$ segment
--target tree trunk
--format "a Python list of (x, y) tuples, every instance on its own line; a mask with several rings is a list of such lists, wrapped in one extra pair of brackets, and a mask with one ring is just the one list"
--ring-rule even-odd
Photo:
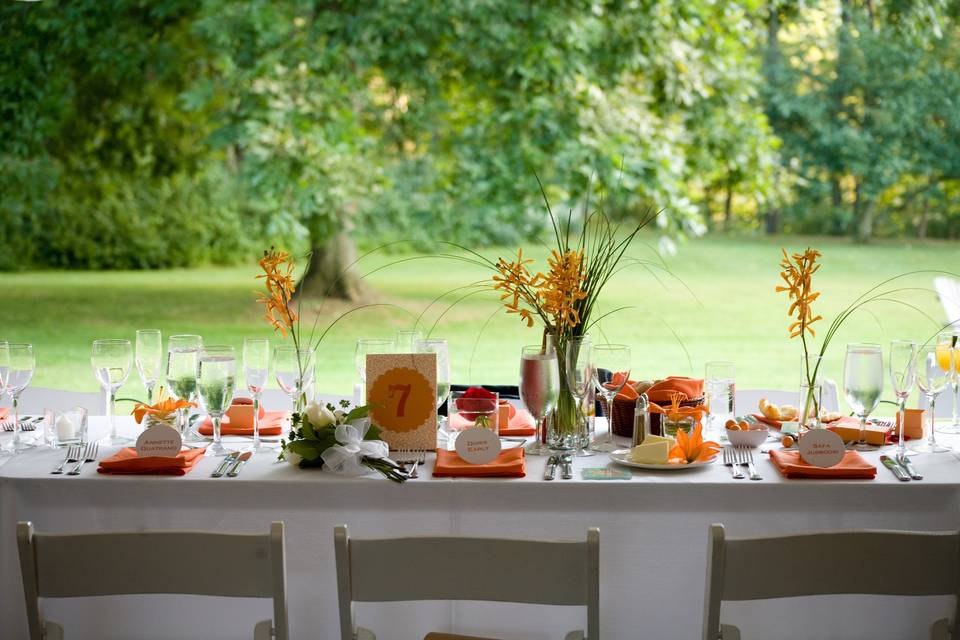
[(347, 270), (348, 266), (356, 260), (357, 255), (356, 248), (347, 230), (343, 230), (330, 237), (325, 245), (319, 246), (316, 239), (312, 240), (313, 247), (308, 272), (299, 284), (298, 294), (308, 298), (322, 299), (328, 297), (354, 301), (362, 300), (367, 289), (355, 267)]
[(724, 231), (730, 231), (732, 226), (732, 210), (733, 188), (731, 183), (729, 180), (726, 184), (725, 198), (724, 203)]
[(918, 225), (918, 238), (924, 241), (927, 237), (929, 220), (929, 199), (925, 193), (922, 198), (922, 202), (920, 219)]
[(856, 184), (855, 194), (855, 198), (853, 206), (854, 215), (855, 235), (857, 242), (866, 243), (871, 240), (874, 225), (875, 213), (875, 203), (870, 197), (864, 197), (862, 181), (858, 180)]

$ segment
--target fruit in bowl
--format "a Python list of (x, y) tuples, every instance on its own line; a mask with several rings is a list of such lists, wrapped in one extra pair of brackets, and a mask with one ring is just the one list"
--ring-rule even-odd
[(728, 439), (733, 446), (757, 447), (765, 441), (769, 434), (769, 430), (767, 426), (761, 423), (752, 423), (745, 420), (728, 420), (725, 426)]

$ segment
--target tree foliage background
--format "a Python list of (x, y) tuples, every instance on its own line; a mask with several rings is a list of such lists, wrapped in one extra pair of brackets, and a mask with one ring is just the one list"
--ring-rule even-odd
[(0, 267), (149, 268), (244, 260), (270, 242), (313, 249), (331, 270), (349, 258), (353, 243), (408, 238), (427, 248), (439, 238), (469, 245), (516, 242), (537, 235), (545, 220), (536, 171), (552, 203), (563, 210), (592, 195), (615, 194), (615, 214), (626, 218), (650, 205), (665, 210), (658, 221), (664, 237), (715, 230), (848, 234), (855, 239), (907, 235), (956, 238), (960, 232), (960, 0), (684, 0), (561, 0), (544, 4), (491, 0), (322, 1), (318, 0), (47, 0), (0, 4), (0, 241), (12, 251), (0, 253)]

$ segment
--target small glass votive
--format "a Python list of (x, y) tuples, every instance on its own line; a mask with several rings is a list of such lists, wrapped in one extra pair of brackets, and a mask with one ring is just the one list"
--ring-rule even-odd
[(448, 421), (447, 450), (451, 451), (455, 450), (455, 443), (457, 435), (462, 431), (474, 427), (480, 427), (487, 428), (495, 432), (499, 431), (499, 394), (491, 392), (492, 397), (469, 397), (464, 390), (450, 393), (448, 405)]
[(690, 435), (695, 425), (695, 420), (693, 416), (681, 417), (677, 419), (672, 419), (666, 414), (662, 414), (661, 419), (661, 432), (663, 436), (672, 437), (676, 437), (677, 431), (681, 429)]
[(47, 445), (53, 448), (79, 444), (88, 444), (88, 419), (87, 410), (81, 406), (76, 408), (59, 413), (48, 409), (44, 411), (43, 427), (44, 431), (44, 440)]

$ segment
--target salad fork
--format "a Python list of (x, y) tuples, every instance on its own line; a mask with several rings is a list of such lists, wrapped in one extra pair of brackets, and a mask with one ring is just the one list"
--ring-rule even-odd
[(64, 466), (69, 463), (74, 463), (78, 461), (82, 449), (80, 445), (73, 445), (69, 446), (65, 457), (57, 467), (50, 472), (53, 474), (62, 474)]
[(745, 477), (739, 467), (739, 461), (736, 452), (733, 447), (727, 447), (723, 447), (723, 464), (731, 469), (732, 477), (735, 479), (742, 479)]
[(737, 452), (741, 465), (746, 466), (751, 480), (762, 480), (762, 477), (757, 470), (754, 463), (752, 450), (747, 447), (737, 447)]
[(98, 452), (98, 443), (87, 444), (85, 451), (78, 461), (75, 467), (69, 471), (67, 475), (79, 475), (84, 464), (88, 462), (95, 462)]

